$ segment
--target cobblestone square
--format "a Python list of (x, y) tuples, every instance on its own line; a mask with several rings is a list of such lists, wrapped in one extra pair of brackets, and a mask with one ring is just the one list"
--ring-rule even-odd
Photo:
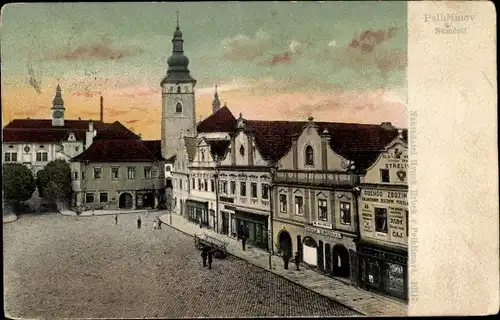
[(165, 225), (161, 230), (153, 230), (152, 223), (157, 214), (149, 213), (147, 217), (142, 213), (142, 229), (137, 229), (138, 214), (120, 215), (116, 226), (114, 216), (70, 217), (54, 214), (20, 217), (16, 222), (4, 224), (4, 308), (7, 316), (18, 318), (154, 318), (231, 317), (310, 316), (347, 316), (360, 314), (351, 309), (244, 261), (230, 256), (224, 260), (214, 259), (213, 270), (203, 268), (199, 251), (194, 246), (194, 239)]

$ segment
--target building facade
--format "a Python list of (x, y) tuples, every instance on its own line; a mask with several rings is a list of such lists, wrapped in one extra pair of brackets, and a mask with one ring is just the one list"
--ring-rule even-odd
[[(32, 170), (35, 175), (50, 162), (59, 159), (68, 161), (72, 158), (80, 154), (91, 145), (97, 134), (111, 134), (115, 136), (130, 137), (138, 137), (118, 122), (112, 123), (105, 123), (101, 120), (71, 120), (65, 119), (65, 110), (61, 87), (58, 85), (51, 110), (52, 114), (52, 119), (15, 119), (3, 128), (2, 143), (2, 163), (22, 163)], [(103, 108), (103, 101), (101, 96), (101, 111)]]
[(87, 210), (92, 208), (97, 209), (136, 209), (157, 208), (160, 204), (165, 202), (165, 178), (163, 172), (165, 165), (161, 153), (161, 146), (160, 141), (143, 141), (139, 139), (103, 139), (96, 141), (85, 151), (71, 160), (72, 187), (73, 193), (72, 205)]
[(386, 147), (377, 160), (367, 171), (360, 186), (360, 195), (358, 199), (360, 223), (360, 238), (357, 244), (359, 271), (359, 285), (363, 288), (380, 292), (405, 300), (407, 299), (408, 277), (407, 272), (408, 250), (408, 187), (407, 172), (408, 164), (407, 139), (404, 132), (400, 132), (398, 136)]

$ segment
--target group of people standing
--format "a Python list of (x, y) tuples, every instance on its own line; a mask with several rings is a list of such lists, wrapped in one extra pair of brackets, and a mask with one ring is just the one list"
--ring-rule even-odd
[[(284, 269), (288, 269), (288, 266), (291, 258), (287, 250), (286, 249), (282, 256), (284, 263)], [(294, 255), (293, 260), (296, 266), (296, 270), (300, 271), (299, 267), (300, 263), (300, 258), (298, 252), (295, 252), (295, 257)]]
[(212, 248), (204, 247), (202, 251), (201, 256), (203, 260), (203, 267), (206, 267), (207, 265), (207, 259), (208, 261), (208, 269), (211, 269), (211, 267), (213, 260), (213, 255), (214, 253)]
[[(157, 216), (153, 222), (153, 229), (157, 230), (155, 229), (161, 230), (162, 228), (162, 221)], [(137, 228), (140, 229), (141, 229), (142, 223), (141, 217), (139, 216), (137, 220)], [(115, 225), (119, 224), (118, 223), (118, 215), (115, 215)], [(146, 216), (147, 218), (147, 213)]]

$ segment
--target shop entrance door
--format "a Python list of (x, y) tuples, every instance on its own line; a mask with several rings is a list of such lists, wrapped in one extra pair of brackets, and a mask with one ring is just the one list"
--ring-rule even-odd
[(332, 275), (332, 250), (330, 244), (327, 243), (324, 245), (325, 249), (325, 271), (330, 275)]

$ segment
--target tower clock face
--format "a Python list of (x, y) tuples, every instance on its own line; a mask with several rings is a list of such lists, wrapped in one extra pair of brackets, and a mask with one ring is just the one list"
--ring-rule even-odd
[(63, 112), (59, 110), (55, 110), (53, 114), (55, 118), (62, 118), (63, 116)]

